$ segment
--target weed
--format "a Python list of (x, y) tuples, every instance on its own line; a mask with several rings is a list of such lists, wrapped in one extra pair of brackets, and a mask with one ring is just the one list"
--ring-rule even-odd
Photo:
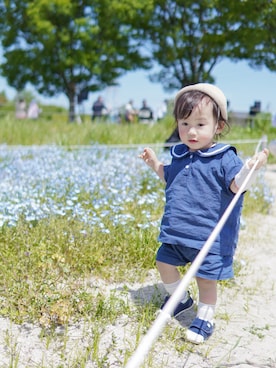
[(266, 335), (267, 331), (269, 330), (269, 326), (267, 325), (266, 325), (262, 327), (258, 327), (254, 325), (252, 325), (248, 330), (251, 334), (256, 336), (260, 339), (263, 339)]

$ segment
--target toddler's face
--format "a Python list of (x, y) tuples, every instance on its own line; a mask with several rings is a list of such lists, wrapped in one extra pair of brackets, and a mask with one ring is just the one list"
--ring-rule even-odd
[(191, 114), (188, 118), (178, 120), (178, 125), (179, 133), (181, 141), (189, 147), (191, 151), (208, 148), (212, 146), (214, 139), (215, 135), (220, 133), (223, 127), (217, 123), (213, 115), (213, 107), (212, 103), (208, 98), (204, 98), (193, 110)]

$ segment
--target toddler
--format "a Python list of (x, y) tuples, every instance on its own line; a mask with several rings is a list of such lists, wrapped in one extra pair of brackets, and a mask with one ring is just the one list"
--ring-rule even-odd
[[(257, 170), (266, 163), (269, 152), (265, 149), (253, 157), (244, 164), (238, 156), (236, 150), (233, 146), (216, 142), (217, 138), (229, 127), (227, 120), (227, 101), (222, 91), (215, 86), (207, 83), (200, 83), (182, 88), (176, 95), (173, 114), (178, 128), (181, 144), (176, 145), (171, 148), (172, 159), (170, 165), (164, 165), (157, 157), (154, 151), (150, 148), (145, 148), (140, 156), (149, 167), (153, 169), (166, 184), (165, 192), (166, 201), (158, 240), (162, 243), (157, 253), (156, 262), (163, 283), (168, 294), (172, 295), (181, 281), (178, 266), (183, 266), (192, 262), (196, 257), (255, 163), (258, 159), (256, 168), (247, 185), (246, 190), (250, 186), (257, 174)], [(243, 199), (242, 194), (220, 233), (212, 245), (210, 250), (196, 274), (199, 298), (196, 317), (186, 332), (187, 341), (198, 344), (203, 342), (213, 334), (215, 308), (217, 300), (217, 281), (233, 277), (233, 258), (237, 243)], [(184, 291), (181, 301), (174, 311), (174, 317), (193, 307), (194, 302), (188, 291)], [(168, 301), (168, 296), (161, 307)]]

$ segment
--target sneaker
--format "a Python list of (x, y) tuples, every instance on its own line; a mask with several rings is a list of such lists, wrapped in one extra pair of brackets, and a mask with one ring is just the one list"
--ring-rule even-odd
[(211, 336), (214, 330), (214, 324), (208, 321), (203, 320), (197, 317), (194, 320), (189, 328), (186, 333), (186, 339), (190, 342), (197, 344), (203, 343), (206, 340)]
[[(182, 313), (192, 308), (194, 303), (193, 299), (191, 297), (189, 291), (188, 293), (188, 298), (186, 302), (184, 303), (179, 303), (175, 309), (173, 313), (173, 317), (177, 317), (178, 316)], [(162, 310), (169, 299), (170, 297), (170, 296), (167, 296), (164, 301), (164, 302), (161, 307)]]

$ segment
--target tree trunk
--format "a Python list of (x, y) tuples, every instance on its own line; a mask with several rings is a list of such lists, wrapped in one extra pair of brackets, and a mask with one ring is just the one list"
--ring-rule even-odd
[(69, 113), (68, 122), (71, 123), (75, 122), (76, 118), (75, 111), (75, 97), (76, 99), (75, 90), (75, 84), (71, 84), (70, 87), (69, 94), (68, 92), (69, 104)]

